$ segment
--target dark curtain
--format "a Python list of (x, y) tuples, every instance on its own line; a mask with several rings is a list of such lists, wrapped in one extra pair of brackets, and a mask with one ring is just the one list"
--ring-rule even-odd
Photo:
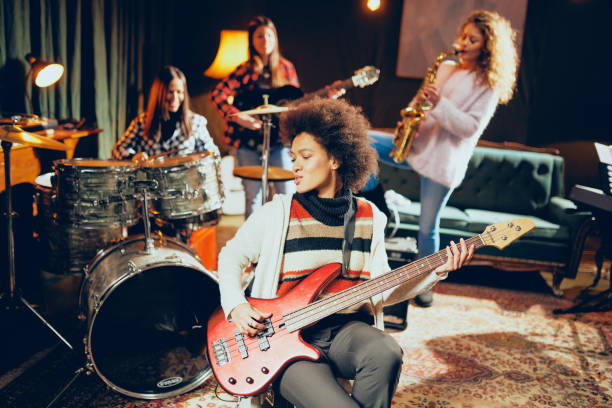
[[(158, 69), (169, 60), (174, 27), (173, 10), (162, 1), (46, 0), (3, 0), (0, 7), (0, 83), (1, 88), (0, 111), (3, 117), (28, 111), (24, 89), (32, 96), (34, 113), (48, 118), (70, 118), (79, 120), (83, 117), (103, 130), (90, 154), (105, 158), (109, 157), (112, 145), (123, 133), (129, 120), (142, 110), (145, 92)], [(24, 58), (29, 52), (41, 59), (58, 62), (65, 66), (64, 75), (57, 84), (45, 89), (35, 89), (23, 79), (30, 68)]]

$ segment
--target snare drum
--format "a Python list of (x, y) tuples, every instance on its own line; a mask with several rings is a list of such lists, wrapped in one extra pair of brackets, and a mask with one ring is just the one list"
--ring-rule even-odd
[(40, 243), (41, 265), (45, 271), (57, 274), (69, 274), (82, 273), (84, 267), (94, 258), (98, 251), (118, 242), (127, 236), (127, 228), (119, 226), (91, 229), (76, 228), (69, 224), (59, 223), (57, 211), (56, 189), (54, 185), (55, 173), (47, 173), (36, 177), (35, 182), (35, 191), (34, 200), (37, 210), (37, 214), (35, 218), (35, 229)]
[(219, 158), (211, 153), (194, 153), (185, 156), (167, 157), (160, 157), (144, 164), (143, 169), (146, 174), (146, 178), (150, 180), (156, 180), (158, 184), (157, 191), (153, 193), (153, 209), (161, 218), (169, 220), (184, 219), (215, 211), (222, 207), (223, 191), (220, 185)]
[(57, 179), (57, 209), (61, 224), (71, 225), (77, 228), (112, 228), (135, 224), (138, 218), (137, 205), (134, 183), (138, 169), (136, 165), (130, 161), (87, 159), (55, 160), (54, 168)]

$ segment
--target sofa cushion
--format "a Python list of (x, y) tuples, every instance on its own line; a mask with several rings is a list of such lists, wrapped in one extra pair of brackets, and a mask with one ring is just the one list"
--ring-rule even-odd
[(525, 217), (534, 221), (536, 226), (528, 235), (531, 239), (540, 238), (549, 239), (557, 241), (568, 241), (570, 237), (570, 233), (567, 227), (547, 221), (538, 217), (530, 215), (526, 216), (521, 214), (490, 211), (470, 208), (465, 210), (465, 214), (467, 215), (469, 222), (466, 229), (471, 232), (481, 234), (487, 226), (508, 220)]
[(560, 157), (549, 154), (501, 149), (477, 147), (470, 161), (466, 175), (461, 185), (456, 188), (449, 200), (449, 204), (461, 208), (473, 207), (477, 201), (479, 208), (493, 211), (514, 212), (524, 214), (534, 214), (548, 205), (554, 182), (556, 162), (564, 160)]
[[(563, 179), (563, 157), (544, 153), (491, 148), (477, 146), (470, 160), (464, 180), (454, 191), (449, 200), (448, 204), (460, 209), (473, 207), (477, 201), (479, 208), (495, 211), (514, 212), (525, 214), (536, 214), (545, 209), (552, 195), (563, 195), (562, 187)], [(414, 201), (419, 201), (419, 188), (420, 182), (418, 174), (411, 170), (379, 161), (379, 179), (386, 190), (392, 189)]]
[[(400, 224), (419, 224), (419, 216), (421, 212), (421, 204), (417, 202), (410, 202), (400, 206), (389, 203), (387, 203), (391, 213), (391, 219), (393, 219), (395, 208), (399, 213)], [(451, 206), (447, 206), (442, 210), (440, 227), (464, 229), (468, 224), (468, 216), (463, 211)]]

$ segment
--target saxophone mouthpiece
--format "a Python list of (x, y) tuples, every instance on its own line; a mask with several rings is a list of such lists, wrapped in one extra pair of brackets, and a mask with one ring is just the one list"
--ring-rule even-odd
[(452, 47), (452, 51), (448, 54), (455, 56), (461, 53), (463, 53), (466, 51), (462, 49), (461, 49), (459, 44), (453, 44)]

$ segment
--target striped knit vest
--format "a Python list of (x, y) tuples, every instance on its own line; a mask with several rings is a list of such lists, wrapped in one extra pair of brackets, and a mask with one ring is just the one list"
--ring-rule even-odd
[[(309, 201), (302, 199), (296, 193), (291, 205), (289, 225), (285, 245), (277, 296), (285, 294), (316, 269), (330, 263), (342, 263), (342, 246), (344, 235), (343, 214), (332, 214), (326, 213), (324, 208), (311, 205)], [(355, 229), (351, 252), (349, 267), (347, 271), (330, 284), (322, 295), (338, 292), (369, 279), (371, 274), (368, 269), (373, 230), (373, 216), (372, 209), (367, 202), (357, 199)]]

